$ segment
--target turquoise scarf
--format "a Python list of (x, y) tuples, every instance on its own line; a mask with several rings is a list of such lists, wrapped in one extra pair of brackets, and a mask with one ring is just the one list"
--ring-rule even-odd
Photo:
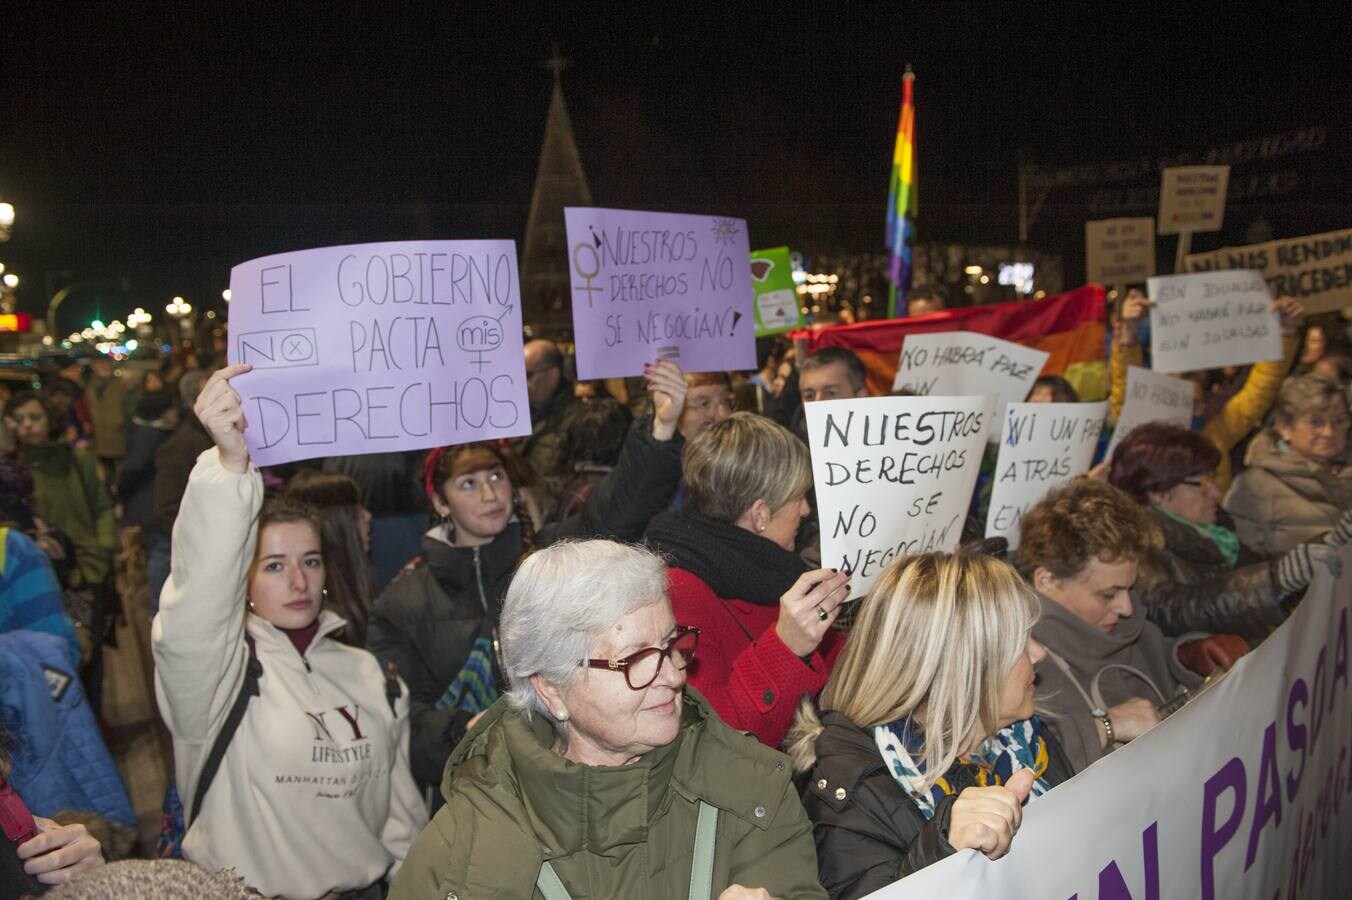
[(1223, 526), (1215, 524), (1200, 524), (1177, 515), (1157, 505), (1154, 509), (1174, 520), (1191, 526), (1210, 539), (1221, 554), (1228, 568), (1234, 568), (1237, 562), (1240, 546), (1239, 538), (1235, 532)]

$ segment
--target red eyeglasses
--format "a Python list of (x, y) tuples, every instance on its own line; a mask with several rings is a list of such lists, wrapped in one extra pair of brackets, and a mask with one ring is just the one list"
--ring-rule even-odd
[(641, 690), (651, 685), (656, 679), (665, 660), (669, 658), (678, 671), (684, 671), (693, 659), (700, 632), (696, 627), (677, 625), (673, 639), (663, 648), (653, 647), (644, 648), (620, 659), (585, 659), (580, 661), (579, 666), (614, 671), (623, 671), (629, 687), (633, 690)]

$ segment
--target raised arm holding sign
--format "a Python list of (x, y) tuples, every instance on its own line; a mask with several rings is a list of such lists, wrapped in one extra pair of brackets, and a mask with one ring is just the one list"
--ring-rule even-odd
[(253, 367), (230, 382), (242, 399), (247, 425), (244, 435), (253, 461), (262, 466), (315, 457), (427, 448), (469, 441), (530, 433), (521, 338), (521, 306), (514, 245), (512, 241), (421, 241), (340, 246), (286, 253), (249, 261), (233, 267), (229, 362)]

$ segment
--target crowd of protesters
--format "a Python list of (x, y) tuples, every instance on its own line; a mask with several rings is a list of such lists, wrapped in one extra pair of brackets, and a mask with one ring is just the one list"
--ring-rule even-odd
[[(863, 364), (851, 351), (762, 340), (755, 373), (684, 373), (670, 360), (653, 361), (641, 378), (582, 383), (564, 346), (539, 339), (524, 344), (532, 432), (521, 439), (310, 461), (260, 471), (249, 458), (234, 366), (183, 352), (148, 369), (97, 357), (46, 374), (40, 389), (9, 390), (3, 406), (7, 453), (0, 460), (0, 660), (7, 666), (0, 701), (19, 712), (0, 723), (0, 895), (16, 896), (95, 885), (125, 894), (321, 898), (532, 896), (860, 897), (966, 847), (996, 859), (1010, 850), (1026, 805), (1158, 723), (1280, 626), (1315, 576), (1352, 537), (1349, 366), (1330, 324), (1306, 325), (1299, 303), (1278, 299), (1285, 357), (1236, 371), (1189, 373), (1198, 393), (1193, 426), (1138, 426), (1088, 475), (1056, 488), (1022, 517), (1018, 550), (987, 540), (894, 561), (862, 599), (820, 553), (804, 403), (869, 396)], [(116, 862), (75, 813), (133, 820), (99, 717), (103, 648), (124, 609), (115, 575), (128, 545), (146, 564), (156, 700), (174, 751), (162, 855), (143, 873)], [(1127, 366), (1142, 364), (1141, 324), (1150, 302), (1137, 290), (1125, 295), (1110, 334), (1111, 422), (1121, 410)], [(1048, 375), (1034, 385), (1030, 401), (1078, 401), (1066, 379)], [(942, 291), (915, 290), (909, 315), (941, 313)]]

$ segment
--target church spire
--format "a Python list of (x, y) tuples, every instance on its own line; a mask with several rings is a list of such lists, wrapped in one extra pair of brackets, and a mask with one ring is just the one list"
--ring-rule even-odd
[(592, 206), (592, 200), (575, 141), (562, 90), (562, 73), (568, 62), (556, 46), (543, 65), (553, 74), (553, 88), (526, 229), (521, 262), (521, 283), (525, 321), (543, 335), (566, 333), (571, 330), (571, 312), (566, 240), (563, 212), (564, 206)]

